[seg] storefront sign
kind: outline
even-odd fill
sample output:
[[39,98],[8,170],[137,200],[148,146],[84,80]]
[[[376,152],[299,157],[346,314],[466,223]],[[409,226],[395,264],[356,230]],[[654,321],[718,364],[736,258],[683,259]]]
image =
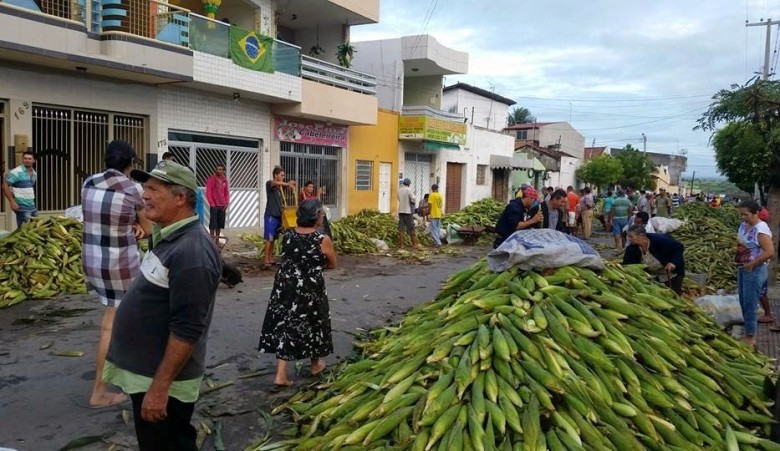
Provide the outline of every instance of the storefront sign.
[[348,127],[335,125],[327,125],[323,123],[276,117],[274,120],[274,139],[280,141],[345,148],[347,145]]
[[466,124],[460,122],[452,121],[426,116],[399,116],[399,139],[436,141],[461,145],[466,145]]

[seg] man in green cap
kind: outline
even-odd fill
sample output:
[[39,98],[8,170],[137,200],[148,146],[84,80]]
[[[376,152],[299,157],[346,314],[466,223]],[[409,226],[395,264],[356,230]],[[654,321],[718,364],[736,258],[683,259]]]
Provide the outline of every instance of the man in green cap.
[[121,387],[132,399],[136,433],[140,450],[196,450],[196,431],[190,422],[204,371],[206,343],[214,305],[216,291],[221,275],[221,263],[213,240],[199,223],[195,212],[197,187],[194,174],[189,168],[171,161],[162,161],[152,172],[132,171],[131,176],[144,184],[145,215],[154,223],[151,245],[140,266],[140,275],[134,279],[117,310],[103,377],[105,381]]

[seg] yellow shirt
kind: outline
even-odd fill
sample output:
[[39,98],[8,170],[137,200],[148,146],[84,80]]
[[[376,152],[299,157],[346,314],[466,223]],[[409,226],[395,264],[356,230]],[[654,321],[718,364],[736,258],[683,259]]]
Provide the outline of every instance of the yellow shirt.
[[439,219],[442,217],[443,203],[443,199],[440,193],[436,192],[429,193],[430,214],[430,218],[435,219]]

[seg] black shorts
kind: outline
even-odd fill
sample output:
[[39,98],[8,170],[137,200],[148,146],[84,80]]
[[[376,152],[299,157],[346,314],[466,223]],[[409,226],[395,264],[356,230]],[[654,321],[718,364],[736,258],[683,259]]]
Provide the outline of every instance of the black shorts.
[[400,232],[405,232],[412,235],[415,231],[415,226],[413,216],[412,214],[407,214],[399,213],[399,224],[398,222]]
[[210,212],[209,229],[225,229],[225,207],[210,207]]

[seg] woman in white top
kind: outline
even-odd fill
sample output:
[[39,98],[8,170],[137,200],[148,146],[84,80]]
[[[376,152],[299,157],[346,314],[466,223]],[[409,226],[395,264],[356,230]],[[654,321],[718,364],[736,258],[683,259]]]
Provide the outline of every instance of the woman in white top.
[[738,230],[738,247],[736,260],[738,267],[738,294],[744,320],[745,333],[744,341],[755,347],[755,335],[757,327],[757,308],[763,284],[767,281],[767,264],[774,256],[774,249],[771,231],[766,223],[759,218],[759,212],[760,208],[754,200],[746,200],[739,205],[740,216],[743,221]]

